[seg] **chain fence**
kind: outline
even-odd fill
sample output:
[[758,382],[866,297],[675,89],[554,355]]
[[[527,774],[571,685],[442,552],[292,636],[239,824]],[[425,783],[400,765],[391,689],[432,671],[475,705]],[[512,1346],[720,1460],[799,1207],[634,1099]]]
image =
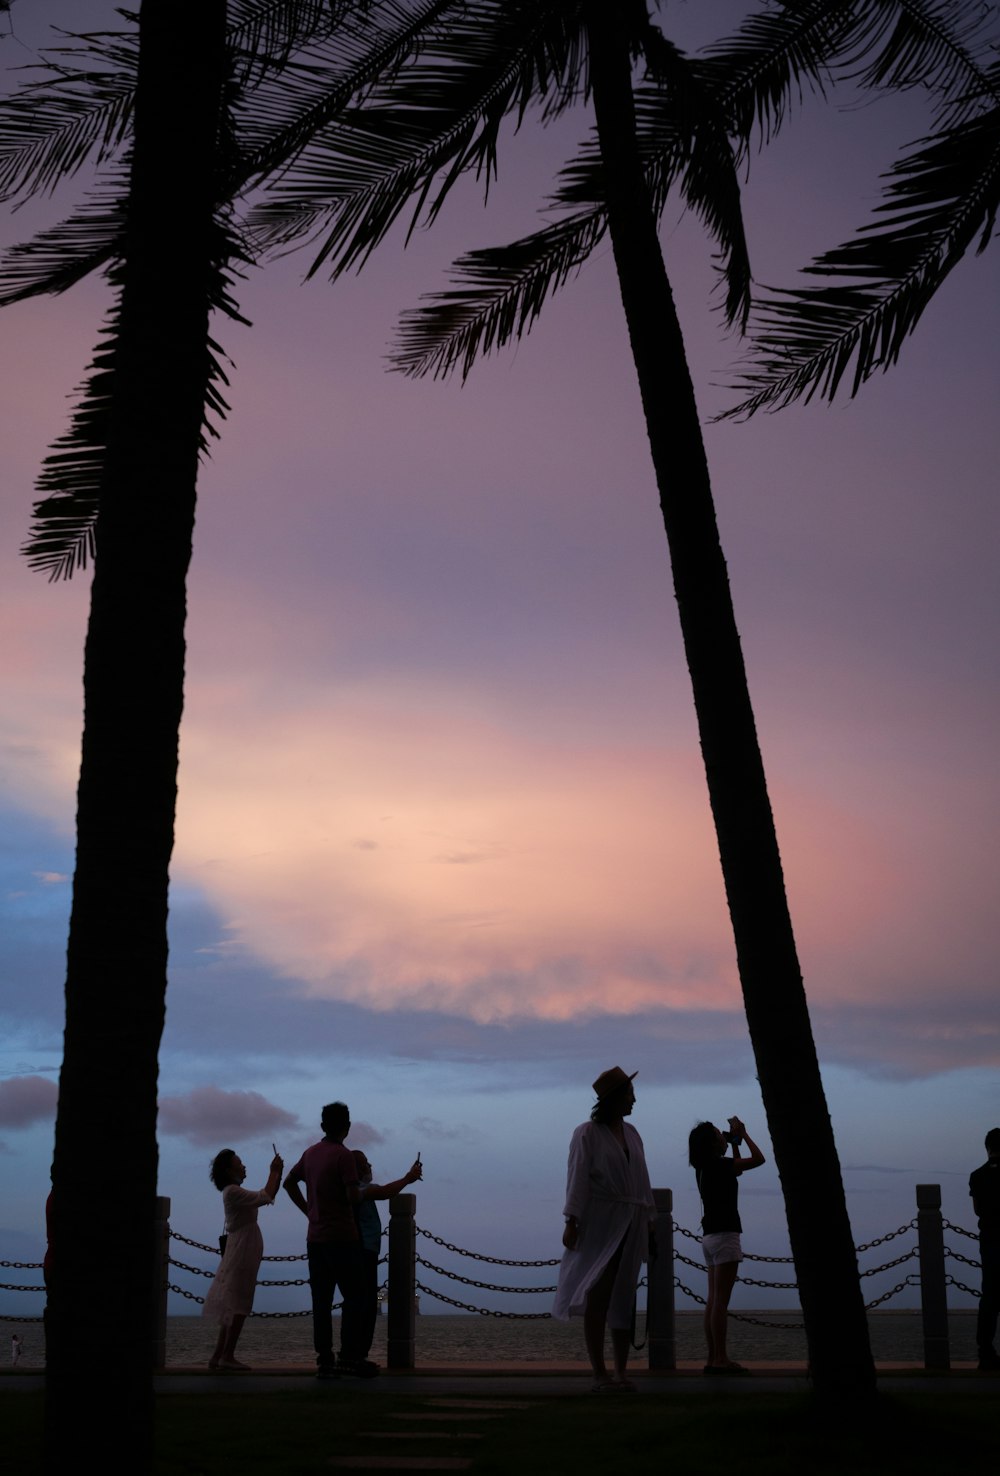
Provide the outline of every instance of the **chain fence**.
[[[504,1295],[552,1295],[556,1284],[522,1286],[480,1280],[429,1261],[418,1253],[414,1261],[422,1271],[471,1289]],[[557,1268],[562,1258],[513,1259],[485,1254],[459,1246],[417,1225],[414,1232],[450,1254],[491,1266],[528,1270]],[[419,1279],[414,1283],[419,1294],[457,1309],[483,1316],[527,1321],[549,1319],[551,1311],[525,1312],[495,1309],[459,1299]],[[910,1272],[893,1286],[865,1303],[866,1311],[881,1307],[908,1289],[920,1286],[920,1273]],[[732,1320],[777,1329],[801,1328],[804,1324],[791,1312],[778,1321],[730,1310]],[[878,1249],[917,1229],[917,1218],[854,1248],[859,1255]],[[918,1259],[919,1251],[914,1244],[902,1254],[879,1265],[859,1270],[863,1280],[888,1272]],[[742,1275],[739,1281],[753,1289],[795,1292],[798,1283],[793,1280],[772,1280]],[[170,1256],[168,1265],[176,1271],[211,1280],[218,1269],[197,1266]],[[270,1289],[307,1288],[308,1276],[258,1280],[257,1287]],[[221,1249],[169,1230],[171,1240],[218,1258]],[[744,1252],[744,1260],[759,1265],[794,1265],[792,1256],[773,1256]],[[704,1307],[707,1299],[675,1273],[672,1286],[686,1298]],[[310,1317],[312,1308],[292,1311],[254,1311],[251,1316],[262,1319]],[[706,1276],[706,1265],[674,1248],[674,1263]],[[980,1261],[945,1245],[945,1257],[979,1272]],[[167,1291],[202,1306],[205,1297],[170,1280]],[[978,1301],[981,1292],[950,1274],[945,1275],[945,1284]],[[44,1294],[44,1286],[19,1283],[0,1283],[0,1291]],[[41,1271],[42,1263],[0,1260],[0,1269]],[[942,1217],[943,1229],[977,1242],[979,1235]],[[307,1261],[306,1253],[290,1255],[265,1255],[262,1261],[274,1264]],[[700,1244],[701,1234],[675,1223],[673,1234]],[[41,1316],[3,1315],[6,1322],[42,1322]],[[380,1296],[387,1294],[388,1282],[381,1283]],[[385,1267],[388,1258],[383,1255],[378,1264]]]

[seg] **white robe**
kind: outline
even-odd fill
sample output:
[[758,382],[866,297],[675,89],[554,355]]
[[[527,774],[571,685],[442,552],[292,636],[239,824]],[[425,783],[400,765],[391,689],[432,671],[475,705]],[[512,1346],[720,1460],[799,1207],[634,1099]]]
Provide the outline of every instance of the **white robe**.
[[620,1245],[625,1242],[610,1301],[608,1325],[616,1330],[629,1328],[640,1268],[646,1259],[649,1227],[656,1214],[641,1139],[631,1124],[623,1123],[628,1150],[628,1158],[610,1127],[589,1122],[575,1129],[570,1146],[565,1214],[575,1216],[579,1224],[577,1245],[563,1253],[552,1316],[564,1320],[583,1314],[589,1292]]

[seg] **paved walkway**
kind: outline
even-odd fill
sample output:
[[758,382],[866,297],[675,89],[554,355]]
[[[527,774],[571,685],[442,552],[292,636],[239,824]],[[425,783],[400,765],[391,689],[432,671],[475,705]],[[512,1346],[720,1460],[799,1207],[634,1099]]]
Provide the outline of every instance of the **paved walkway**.
[[[590,1391],[590,1372],[579,1365],[525,1364],[420,1367],[411,1371],[385,1371],[373,1380],[343,1379],[324,1385],[334,1398],[339,1390],[349,1390],[355,1395],[375,1396],[379,1390],[425,1397],[445,1396],[518,1398],[578,1395]],[[629,1370],[640,1396],[672,1393],[725,1395],[730,1392],[803,1392],[810,1386],[804,1364],[749,1363],[749,1377],[726,1379],[705,1376],[700,1364],[688,1363],[671,1372],[651,1372],[641,1367]],[[318,1387],[311,1365],[270,1366],[245,1373],[220,1374],[203,1367],[173,1367],[154,1377],[156,1393],[232,1393],[258,1395],[272,1392],[307,1391]],[[980,1373],[972,1363],[954,1363],[949,1372],[929,1373],[919,1364],[877,1364],[879,1388],[888,1391],[1000,1394],[1000,1373]],[[35,1370],[0,1370],[0,1392],[28,1392],[43,1388],[43,1374]]]

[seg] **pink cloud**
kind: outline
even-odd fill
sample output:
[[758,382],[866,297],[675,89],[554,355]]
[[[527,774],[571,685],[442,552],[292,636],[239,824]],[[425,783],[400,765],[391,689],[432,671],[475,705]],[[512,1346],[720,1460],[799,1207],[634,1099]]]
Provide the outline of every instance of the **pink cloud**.
[[252,1138],[264,1138],[273,1133],[299,1127],[298,1117],[273,1104],[257,1092],[240,1090],[226,1091],[213,1086],[197,1088],[182,1096],[160,1098],[158,1124],[161,1132],[182,1137],[199,1147],[226,1146],[226,1141],[239,1142]]
[[32,1075],[12,1078],[0,1082],[0,1125],[9,1128],[27,1127],[36,1123],[54,1120],[58,1099],[58,1088],[56,1082],[46,1077]]

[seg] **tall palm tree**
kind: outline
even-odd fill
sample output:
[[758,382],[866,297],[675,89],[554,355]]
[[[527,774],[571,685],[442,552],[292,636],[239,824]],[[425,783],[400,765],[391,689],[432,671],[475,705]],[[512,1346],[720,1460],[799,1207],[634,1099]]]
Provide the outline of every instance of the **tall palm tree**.
[[[151,1237],[157,1181],[156,1088],[166,989],[168,876],[174,829],[179,727],[183,703],[186,596],[199,461],[209,412],[224,413],[223,374],[209,327],[212,312],[235,314],[228,271],[246,255],[233,226],[231,200],[252,180],[281,164],[320,123],[412,44],[413,29],[443,7],[441,0],[383,4],[376,19],[367,0],[229,0],[209,0],[143,0],[138,31],[76,39],[43,82],[31,85],[0,106],[0,197],[9,201],[45,191],[93,160],[104,167],[104,186],[69,219],[9,252],[0,270],[0,304],[68,288],[94,270],[105,268],[117,300],[72,425],[44,465],[29,558],[55,578],[95,565],[84,671],[85,717],[78,798],[77,850],[66,976],[66,1025],[53,1167],[52,1266],[47,1324],[47,1463],[63,1471],[84,1447],[121,1469],[150,1469],[152,1448],[152,1365],[155,1312]],[[105,1370],[91,1356],[95,1327],[115,1361],[115,1412],[108,1417]],[[320,56],[327,62],[323,95],[303,108],[297,85]],[[94,1286],[103,1269],[109,1226],[120,1229],[109,1286]],[[293,59],[307,42],[311,59],[296,72]]]
[[[183,687],[186,574],[191,553],[196,477],[206,404],[218,373],[208,339],[210,312],[227,303],[225,265],[233,246],[216,206],[226,78],[225,0],[144,0],[140,17],[133,146],[120,254],[111,271],[118,300],[73,427],[48,464],[48,477],[97,486],[100,510],[93,538],[96,554],[84,667],[85,716],[77,812],[77,853],[67,960],[65,1036],[53,1164],[52,1265],[47,1322],[47,1430],[49,1467],[65,1470],[83,1447],[137,1470],[150,1469],[152,1420],[150,1320],[153,1292],[150,1238],[134,1227],[151,1224],[157,1187],[156,1122],[157,1056],[165,998],[167,873],[173,840],[178,737]],[[102,1304],[102,1341],[113,1352],[116,1410],[110,1422],[103,1393],[108,1371],[93,1358],[94,1310]],[[179,73],[185,75],[185,108],[173,107]]]
[[[702,62],[688,62],[651,23],[644,0],[517,3],[464,6],[437,48],[429,48],[393,78],[391,95],[375,87],[358,114],[325,130],[281,178],[251,222],[265,242],[283,247],[310,235],[320,240],[311,269],[338,274],[361,261],[414,194],[433,216],[460,173],[492,171],[503,114],[512,110],[522,122],[532,101],[547,119],[575,104],[585,74],[597,140],[564,174],[555,202],[564,209],[557,223],[511,246],[470,253],[458,263],[458,286],[405,320],[397,362],[406,372],[443,374],[531,327],[549,293],[568,281],[605,232],[610,234],[658,486],[752,1044],[783,1189],[816,1388],[831,1392],[871,1390],[874,1373],[842,1180],[811,1029],[690,374],[655,226],[670,187],[677,184],[723,248],[729,321],[744,324],[749,306],[749,269],[740,218],[736,166],[756,128],[770,134],[783,123],[795,86],[821,84],[840,70],[872,85],[909,86],[922,81],[949,99],[966,76],[965,34],[943,0],[876,0],[864,5],[801,0],[753,18]],[[633,82],[633,59],[642,57],[646,78]]]

